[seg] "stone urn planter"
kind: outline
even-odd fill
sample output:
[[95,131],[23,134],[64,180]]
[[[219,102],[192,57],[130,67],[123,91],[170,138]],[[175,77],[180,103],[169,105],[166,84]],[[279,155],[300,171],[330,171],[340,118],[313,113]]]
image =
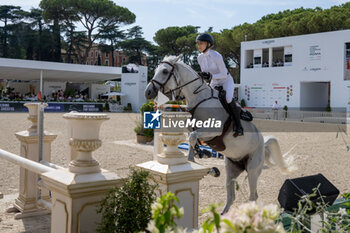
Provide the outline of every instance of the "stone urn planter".
[[[27,119],[32,122],[32,125],[27,129],[30,135],[31,134],[37,134],[37,130],[38,124],[37,126],[38,120],[38,112],[40,105],[40,103],[36,102],[38,103],[25,103],[24,106],[28,108],[29,115]],[[48,104],[47,103],[43,103],[43,106],[44,108],[48,106]]]
[[96,173],[100,172],[100,168],[99,164],[92,156],[92,152],[99,148],[102,143],[99,137],[99,132],[101,124],[106,120],[110,119],[106,114],[90,113],[85,113],[71,112],[63,115],[63,117],[69,121],[69,127],[71,131],[71,137],[69,143],[69,145],[77,151],[77,156],[69,164],[69,170],[70,172],[82,174],[83,173]]
[[[187,158],[183,152],[178,149],[178,145],[185,141],[186,141],[186,137],[185,132],[187,132],[187,128],[183,127],[182,121],[185,125],[188,118],[192,118],[190,114],[186,112],[162,112],[161,116],[164,123],[161,128],[159,138],[161,142],[167,146],[164,149],[161,153],[157,155],[157,161],[163,164],[172,165],[183,164],[187,162]],[[172,124],[175,122],[177,124]]]

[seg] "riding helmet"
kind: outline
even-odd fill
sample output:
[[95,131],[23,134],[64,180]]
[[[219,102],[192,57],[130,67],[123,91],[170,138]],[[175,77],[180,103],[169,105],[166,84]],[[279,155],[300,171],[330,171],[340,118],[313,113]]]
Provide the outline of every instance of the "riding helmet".
[[206,33],[203,33],[199,34],[196,38],[196,42],[200,41],[204,41],[209,43],[210,44],[209,48],[210,47],[214,45],[214,39],[210,34]]

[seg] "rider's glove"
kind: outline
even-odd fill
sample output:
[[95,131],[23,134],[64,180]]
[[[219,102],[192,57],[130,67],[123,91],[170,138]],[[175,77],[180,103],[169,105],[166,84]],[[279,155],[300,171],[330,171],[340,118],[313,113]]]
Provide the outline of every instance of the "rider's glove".
[[206,81],[210,82],[211,78],[212,78],[212,74],[209,72],[199,72],[198,74]]

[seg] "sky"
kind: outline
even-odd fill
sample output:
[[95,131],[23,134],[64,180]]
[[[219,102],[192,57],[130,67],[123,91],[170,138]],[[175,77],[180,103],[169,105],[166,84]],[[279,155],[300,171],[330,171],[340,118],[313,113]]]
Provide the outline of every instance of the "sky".
[[[349,1],[341,0],[112,0],[118,5],[127,8],[136,15],[136,23],[123,27],[125,29],[138,25],[142,27],[144,33],[143,36],[149,41],[154,42],[153,38],[156,32],[161,29],[172,26],[184,26],[191,25],[200,27],[199,32],[202,32],[213,26],[213,32],[219,32],[224,29],[230,29],[235,26],[245,23],[254,23],[263,16],[272,13],[277,13],[284,10],[290,9],[290,10],[301,7],[310,8],[320,7],[326,9],[332,6],[342,4]],[[39,6],[40,0],[0,0],[0,5],[12,5],[21,6],[23,10],[28,10],[33,7],[36,8]]]

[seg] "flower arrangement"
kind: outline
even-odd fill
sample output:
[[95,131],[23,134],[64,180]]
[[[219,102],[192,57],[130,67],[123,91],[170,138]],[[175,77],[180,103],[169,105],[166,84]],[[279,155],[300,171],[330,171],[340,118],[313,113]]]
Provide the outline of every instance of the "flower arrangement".
[[[205,221],[200,229],[191,232],[193,233],[209,233],[213,232],[220,233],[285,233],[282,223],[277,223],[280,213],[280,211],[277,205],[272,205],[263,206],[259,205],[255,202],[251,202],[242,204],[234,208],[228,213],[222,217],[216,211],[217,205],[212,204],[202,212],[211,212],[212,216]],[[183,208],[179,208],[175,205],[175,201],[178,202],[177,197],[171,193],[167,193],[156,201],[152,206],[152,216],[153,220],[148,224],[147,230],[153,233],[187,233],[186,229],[183,229],[176,226],[175,221],[176,218],[180,218],[183,214]]]
[[274,204],[270,204],[265,206],[259,205],[255,202],[248,202],[235,207],[222,218],[221,226],[222,232],[243,233],[253,233],[257,232],[266,233],[272,232],[277,233],[285,233],[282,223],[276,223],[276,221],[280,215],[280,211],[278,206]]

